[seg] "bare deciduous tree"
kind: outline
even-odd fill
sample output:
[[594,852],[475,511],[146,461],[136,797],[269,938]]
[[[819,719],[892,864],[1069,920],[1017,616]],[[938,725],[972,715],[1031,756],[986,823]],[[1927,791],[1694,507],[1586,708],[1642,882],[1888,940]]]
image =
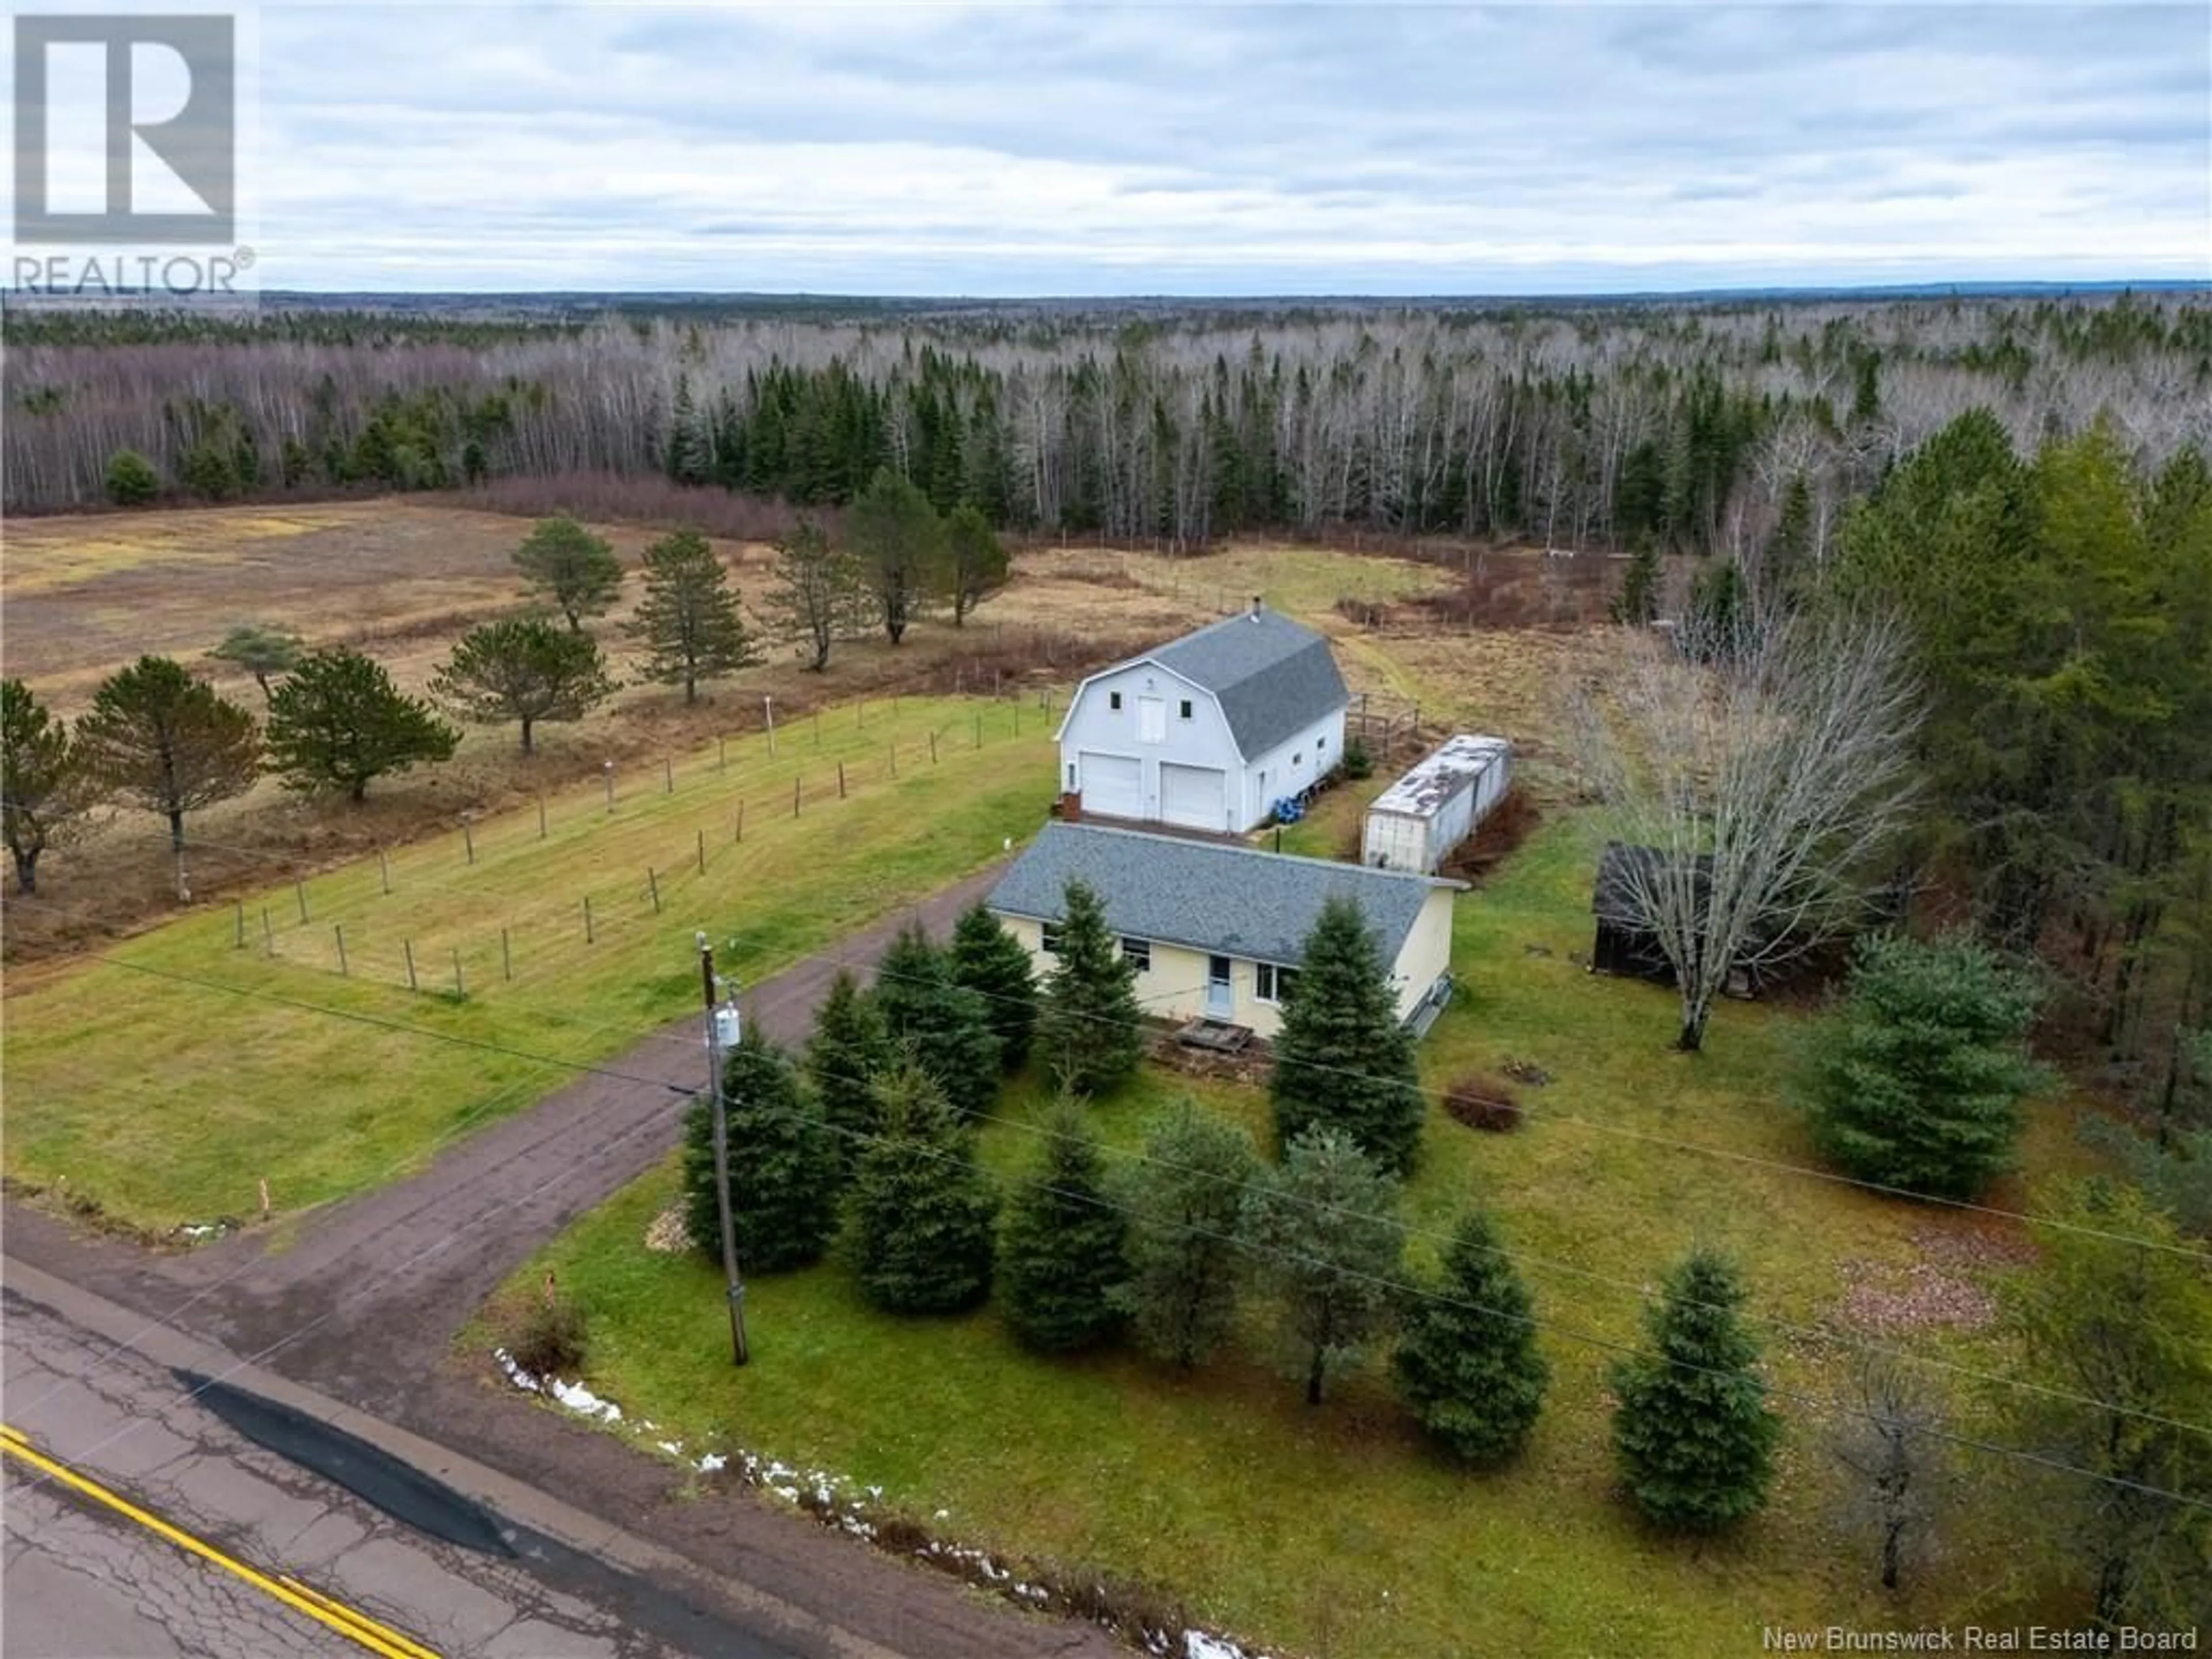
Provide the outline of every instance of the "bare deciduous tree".
[[1908,1570],[1925,1563],[1930,1553],[1949,1470],[1942,1405],[1924,1380],[1889,1358],[1869,1354],[1854,1368],[1852,1391],[1827,1431],[1828,1450],[1844,1473],[1841,1518],[1847,1531],[1872,1541],[1879,1555],[1881,1583],[1886,1590],[1899,1590]]
[[1622,896],[1648,926],[1674,974],[1680,1000],[1680,1048],[1698,1050],[1714,1002],[1735,973],[1757,974],[1828,939],[1857,911],[1874,858],[1903,825],[1915,784],[1910,750],[1922,707],[1902,626],[1882,617],[1794,617],[1748,610],[1727,619],[1687,616],[1674,633],[1623,629],[1613,679],[1576,702],[1583,763],[1620,839],[1654,851],[1621,863]]

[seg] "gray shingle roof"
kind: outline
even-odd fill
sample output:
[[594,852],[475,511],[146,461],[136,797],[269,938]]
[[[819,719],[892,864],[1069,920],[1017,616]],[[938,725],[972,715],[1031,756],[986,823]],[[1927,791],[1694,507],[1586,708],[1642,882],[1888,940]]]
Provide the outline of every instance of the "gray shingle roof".
[[1243,757],[1253,760],[1348,702],[1348,692],[1324,636],[1273,611],[1261,609],[1225,618],[1146,653],[1148,658],[1216,695]]
[[993,890],[987,902],[995,911],[1052,921],[1062,920],[1064,889],[1070,878],[1080,878],[1100,894],[1110,925],[1118,933],[1295,967],[1326,898],[1342,893],[1359,904],[1388,963],[1395,960],[1430,890],[1464,883],[1255,850],[1249,848],[1089,825],[1052,823],[1045,827]]

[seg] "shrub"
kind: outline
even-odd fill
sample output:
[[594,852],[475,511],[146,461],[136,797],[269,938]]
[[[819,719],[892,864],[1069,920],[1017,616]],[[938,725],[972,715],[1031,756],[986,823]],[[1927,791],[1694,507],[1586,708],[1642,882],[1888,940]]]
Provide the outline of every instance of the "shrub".
[[1374,769],[1373,759],[1363,739],[1354,737],[1346,741],[1342,755],[1341,769],[1347,779],[1354,781],[1364,780],[1371,776]]
[[140,506],[153,500],[160,489],[160,478],[151,463],[140,453],[128,448],[117,451],[108,463],[106,478],[106,491],[111,501],[118,507]]
[[522,1317],[508,1346],[509,1355],[521,1369],[538,1377],[575,1376],[584,1366],[588,1349],[587,1320],[580,1306],[549,1291],[544,1299],[535,1300]]
[[1453,1119],[1471,1128],[1494,1133],[1509,1133],[1522,1126],[1523,1114],[1512,1089],[1500,1079],[1480,1073],[1460,1078],[1449,1085],[1443,1100],[1445,1109]]

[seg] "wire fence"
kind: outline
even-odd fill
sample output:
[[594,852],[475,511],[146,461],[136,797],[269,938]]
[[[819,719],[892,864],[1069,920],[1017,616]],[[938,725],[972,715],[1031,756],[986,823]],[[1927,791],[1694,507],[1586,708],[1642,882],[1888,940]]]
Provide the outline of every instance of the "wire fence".
[[[852,821],[840,811],[930,776],[973,784],[972,762],[987,752],[1050,738],[1062,703],[1050,690],[993,698],[890,698],[826,709],[659,763],[606,767],[597,789],[574,790],[435,837],[231,902],[221,945],[291,967],[455,1001],[549,982],[590,951],[623,946],[725,908],[744,867],[748,840],[789,848],[791,826],[825,819],[830,836]],[[1050,804],[1053,768],[1038,766],[1038,817]]]

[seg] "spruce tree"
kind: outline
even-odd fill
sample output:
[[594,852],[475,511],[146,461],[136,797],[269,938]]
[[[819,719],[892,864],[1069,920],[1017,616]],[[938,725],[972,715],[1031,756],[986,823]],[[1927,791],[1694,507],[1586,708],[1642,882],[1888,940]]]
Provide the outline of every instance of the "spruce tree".
[[906,1065],[884,1075],[878,1085],[882,1134],[863,1150],[850,1195],[855,1256],[862,1293],[875,1307],[894,1313],[950,1313],[975,1306],[989,1293],[997,1197],[988,1176],[975,1160],[972,1141],[936,1083],[916,1066]]
[[696,703],[699,680],[724,678],[760,660],[757,644],[745,627],[737,593],[718,555],[702,535],[684,530],[656,540],[643,553],[644,594],[627,632],[647,647],[648,655],[641,672],[644,680],[683,685],[686,703]]
[[882,1124],[875,1086],[878,1078],[895,1061],[896,1051],[872,996],[862,989],[849,970],[839,969],[818,1012],[805,1058],[808,1079],[831,1133],[840,1167],[848,1173]]
[[1045,1143],[1034,1171],[1013,1193],[1001,1237],[999,1275],[1004,1314],[1011,1331],[1026,1346],[1042,1352],[1071,1351],[1111,1340],[1127,1321],[1115,1293],[1129,1277],[1125,1217],[1106,1197],[1099,1150],[1072,1101],[1061,1100],[1044,1120]]
[[1142,1057],[1141,1011],[1134,993],[1135,969],[1121,954],[1119,939],[1109,928],[1100,898],[1088,884],[1072,878],[1065,889],[1058,955],[1045,985],[1037,1018],[1036,1042],[1043,1059],[1067,1090],[1088,1097],[1107,1092],[1133,1075]]
[[1510,1258],[1502,1252],[1486,1213],[1476,1208],[1464,1215],[1444,1255],[1442,1276],[1411,1303],[1392,1366],[1401,1391],[1427,1431],[1455,1457],[1472,1465],[1494,1468],[1519,1453],[1540,1413],[1549,1376],[1547,1364],[1537,1351],[1529,1296]]
[[960,916],[952,935],[948,956],[953,981],[981,998],[1000,1045],[1001,1067],[1011,1073],[1024,1063],[1032,1042],[1037,1018],[1037,990],[1030,954],[980,901]]
[[1848,993],[1841,1006],[1814,1029],[1800,1084],[1816,1140],[1825,1153],[1858,1179],[1939,1198],[1972,1199],[2008,1165],[2020,1129],[2019,1102],[2045,1075],[2027,1053],[2024,1040],[2039,1000],[2037,986],[1968,936],[1958,935],[1930,942],[1895,936],[1863,939],[1855,953]]
[[1185,1099],[1152,1124],[1139,1158],[1115,1183],[1115,1196],[1128,1218],[1127,1253],[1132,1276],[1115,1300],[1132,1316],[1134,1339],[1147,1353],[1188,1370],[1205,1359],[1226,1338],[1233,1323],[1247,1263],[1242,1246],[1244,1197],[1261,1168],[1249,1139],[1239,1126]]
[[879,963],[873,997],[893,1042],[905,1048],[940,1088],[963,1119],[987,1114],[996,1100],[1000,1078],[999,1045],[981,998],[954,981],[946,954],[934,946],[918,926],[910,924],[898,934]]
[[1743,1293],[1732,1265],[1717,1253],[1702,1248],[1692,1251],[1668,1277],[1662,1301],[1645,1312],[1649,1343],[1643,1352],[1615,1366],[1611,1379],[1618,1402],[1612,1431],[1617,1463],[1628,1493],[1646,1517],[1662,1526],[1692,1532],[1719,1531],[1756,1510],[1765,1502],[1781,1423],[1766,1404],[1766,1388],[1756,1372],[1757,1346],[1738,1318]]
[[[810,1265],[820,1258],[836,1231],[840,1171],[832,1139],[817,1103],[806,1094],[789,1056],[764,1040],[752,1024],[724,1062],[729,1197],[738,1261],[746,1272],[778,1273]],[[714,1176],[712,1103],[702,1097],[687,1113],[683,1177],[688,1231],[697,1248],[720,1260],[719,1213]]]
[[1613,621],[1629,627],[1648,626],[1658,615],[1662,584],[1662,572],[1656,544],[1647,538],[1640,538],[1624,572],[1621,587],[1611,603],[1610,611]]
[[1403,1243],[1403,1229],[1396,1216],[1399,1184],[1340,1132],[1322,1127],[1291,1142],[1282,1164],[1245,1195],[1245,1229],[1264,1285],[1276,1300],[1285,1370],[1304,1380],[1306,1403],[1318,1406],[1327,1381],[1360,1364],[1367,1345],[1388,1326]]
[[1278,1139],[1285,1147],[1316,1127],[1339,1129],[1386,1170],[1401,1176],[1413,1164],[1426,1111],[1416,1071],[1413,1042],[1401,1023],[1387,969],[1358,907],[1347,897],[1328,899],[1304,945],[1303,962],[1292,977],[1276,1038],[1271,1095]]

